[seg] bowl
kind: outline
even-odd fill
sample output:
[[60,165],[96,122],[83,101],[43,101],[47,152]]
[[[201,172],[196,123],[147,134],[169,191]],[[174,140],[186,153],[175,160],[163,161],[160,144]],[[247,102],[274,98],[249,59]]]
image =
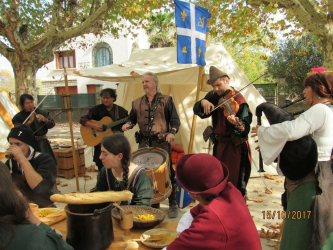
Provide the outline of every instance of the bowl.
[[[177,238],[178,236],[177,232],[174,231],[169,229],[159,228],[155,228],[157,229],[153,229],[146,231],[140,236],[141,242],[144,245],[151,248],[156,248],[160,249],[165,247],[167,246]],[[156,236],[158,237],[161,236],[161,240],[155,241],[146,241],[145,239],[153,237]]]
[[[132,211],[133,213],[133,217],[137,217],[139,215],[146,214],[150,214],[154,215],[155,219],[150,221],[141,221],[135,218],[133,220],[133,228],[142,229],[152,228],[160,224],[165,218],[165,213],[157,209],[151,207],[135,205],[127,205],[125,206],[120,206],[126,211]],[[118,208],[114,207],[112,210],[112,216],[119,224],[120,222],[120,212]]]

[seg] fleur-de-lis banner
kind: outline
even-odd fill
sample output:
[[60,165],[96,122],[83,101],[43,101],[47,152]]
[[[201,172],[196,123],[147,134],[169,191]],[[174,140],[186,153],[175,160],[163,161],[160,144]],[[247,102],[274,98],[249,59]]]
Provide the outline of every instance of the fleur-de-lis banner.
[[211,15],[207,9],[190,3],[174,0],[175,6],[175,18],[177,34],[177,62],[184,64],[191,64],[206,65],[204,54],[206,50],[205,43],[206,37],[206,33],[209,29],[207,26],[207,22]]

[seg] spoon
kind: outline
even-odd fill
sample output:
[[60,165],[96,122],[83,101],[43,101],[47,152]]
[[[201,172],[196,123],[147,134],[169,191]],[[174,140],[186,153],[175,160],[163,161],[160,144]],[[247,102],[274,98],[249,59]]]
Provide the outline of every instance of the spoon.
[[126,211],[117,203],[115,202],[114,201],[113,206],[119,209],[124,212]]

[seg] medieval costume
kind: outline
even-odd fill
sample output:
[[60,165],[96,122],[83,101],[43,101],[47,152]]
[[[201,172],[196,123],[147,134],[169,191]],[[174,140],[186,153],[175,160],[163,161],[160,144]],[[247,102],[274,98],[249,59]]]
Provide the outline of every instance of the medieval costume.
[[177,132],[180,126],[180,120],[173,102],[172,97],[162,94],[157,92],[150,105],[146,94],[132,102],[132,109],[129,115],[129,121],[133,125],[138,124],[139,128],[139,132],[136,133],[136,141],[139,145],[138,148],[149,147],[158,147],[164,149],[168,153],[170,158],[169,162],[170,174],[170,178],[172,185],[172,192],[169,198],[169,206],[176,206],[176,186],[175,173],[172,167],[171,154],[171,144],[165,141],[163,142],[159,142],[159,135],[165,135],[170,132],[173,133]]
[[193,112],[202,119],[212,116],[213,134],[213,140],[214,144],[213,151],[213,155],[227,166],[230,174],[229,179],[233,185],[239,189],[244,196],[246,193],[246,188],[251,172],[251,152],[248,140],[248,134],[250,130],[250,125],[252,121],[252,114],[249,109],[249,107],[241,93],[237,95],[233,98],[239,105],[239,109],[235,116],[239,118],[245,130],[241,130],[232,125],[227,119],[222,108],[219,108],[208,115],[204,114],[203,109],[200,102],[204,99],[209,101],[215,106],[217,106],[221,97],[213,91],[209,91],[203,99],[194,104]]
[[[320,103],[316,103],[294,120],[271,125],[270,127],[259,127],[257,132],[259,141],[260,149],[265,164],[269,164],[279,155],[279,166],[282,172],[286,177],[285,185],[286,191],[285,207],[287,216],[285,222],[281,242],[280,250],[295,249],[309,249],[313,250],[333,248],[333,185],[332,181],[333,177],[330,158],[333,146],[333,107]],[[310,137],[309,134],[313,136],[314,143],[307,145],[311,140],[307,140],[297,143],[297,141]],[[296,143],[291,148],[290,143]]]
[[[202,200],[199,198],[199,204],[193,208],[182,217],[178,225],[177,231],[181,233],[172,243],[165,248],[167,250],[190,249],[235,250],[258,250],[262,249],[260,239],[257,230],[242,196],[232,183],[228,181],[228,171],[225,165],[212,156],[207,154],[195,154],[191,155],[185,155],[178,160],[176,168],[176,174],[179,184],[192,195],[203,195]],[[206,204],[201,204],[203,199]]]
[[15,225],[15,235],[11,242],[4,247],[3,250],[15,250],[19,249],[34,250],[46,249],[51,250],[73,250],[73,248],[62,239],[61,235],[57,234],[54,229],[42,223],[38,226],[34,224],[19,224]]
[[34,139],[33,133],[31,129],[26,125],[19,125],[21,126],[14,127],[8,135],[8,139],[13,138],[25,143],[29,146],[30,154],[27,158],[29,162],[33,169],[32,171],[36,171],[42,178],[38,185],[32,189],[29,185],[26,176],[25,172],[20,164],[14,157],[6,161],[6,164],[10,170],[12,174],[13,181],[17,186],[22,193],[29,201],[37,204],[40,208],[44,207],[53,206],[53,202],[50,200],[50,196],[54,194],[56,189],[56,183],[55,185],[57,174],[56,166],[50,155],[42,153],[36,152],[36,150],[38,143]]
[[[37,142],[38,140],[39,148],[40,152],[50,155],[54,161],[57,166],[57,161],[49,142],[47,138],[47,134],[48,130],[52,128],[56,125],[54,121],[50,116],[48,111],[40,108],[36,108],[34,113],[43,115],[46,119],[45,123],[42,121],[38,121],[38,119],[34,119],[33,123],[30,126],[30,127],[34,133],[35,139]],[[15,126],[22,124],[28,117],[31,113],[32,112],[27,112],[24,110],[22,110],[13,117],[12,122]],[[31,114],[34,115],[36,114]]]
[[[128,111],[122,107],[115,104],[113,104],[112,108],[109,112],[104,104],[100,104],[90,109],[88,113],[80,118],[80,124],[84,126],[89,120],[94,120],[99,121],[106,116],[111,118],[113,122],[124,118],[128,116]],[[99,170],[104,166],[99,158],[99,157],[101,153],[101,147],[99,143],[98,145],[94,146],[94,153],[93,160],[96,164]],[[121,124],[117,126],[112,128],[112,131],[120,131],[122,132],[121,128]]]
[[[131,201],[130,200],[130,205],[136,205],[151,206],[151,199],[153,195],[152,190],[152,183],[150,179],[146,173],[144,168],[141,168],[137,166],[137,167],[131,174],[128,179],[129,181],[128,186],[128,190],[133,193],[133,197]],[[110,190],[115,191],[121,191],[126,189],[122,180],[115,177],[110,169],[103,167],[99,173],[97,179],[96,191],[106,191]]]

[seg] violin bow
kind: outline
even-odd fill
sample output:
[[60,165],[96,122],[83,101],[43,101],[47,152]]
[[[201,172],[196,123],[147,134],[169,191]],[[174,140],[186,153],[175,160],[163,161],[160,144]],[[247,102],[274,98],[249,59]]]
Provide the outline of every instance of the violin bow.
[[268,72],[266,72],[260,76],[256,79],[248,84],[244,87],[242,89],[238,90],[239,91],[227,99],[225,99],[222,103],[218,105],[212,110],[209,112],[211,113],[217,109],[221,106],[228,102],[230,100],[237,95],[241,93],[241,91],[245,89],[258,80],[264,76],[268,74]]
[[[25,120],[22,124],[24,124],[30,119],[31,115],[33,115],[38,107],[39,107],[50,93],[52,89],[52,87],[47,94],[41,101],[34,109]],[[58,80],[59,83],[60,81],[63,77],[63,76]]]

